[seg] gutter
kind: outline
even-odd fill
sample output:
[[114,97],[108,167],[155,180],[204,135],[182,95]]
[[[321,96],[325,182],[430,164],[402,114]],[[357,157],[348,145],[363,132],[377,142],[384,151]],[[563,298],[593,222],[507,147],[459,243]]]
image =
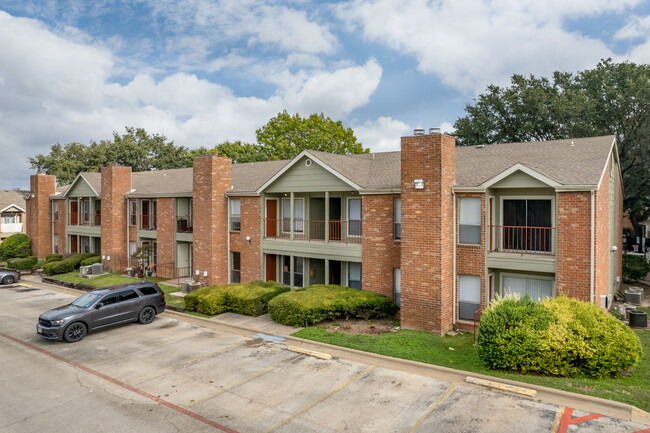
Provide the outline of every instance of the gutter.
[[[228,234],[227,237],[227,283],[230,284],[231,282],[231,276],[230,272],[231,266],[231,236],[230,231],[231,225],[230,202],[230,197],[226,194],[227,202],[227,225],[226,229]],[[241,209],[240,212],[241,214]]]
[[457,317],[457,287],[456,280],[457,282],[456,269],[456,200],[455,191],[452,187],[452,215],[453,220],[452,229],[453,236],[452,247],[452,300],[453,304],[452,311],[452,323],[456,325]]
[[[130,229],[130,217],[129,198],[125,196],[126,214],[127,218],[126,219],[126,248],[127,268],[131,267],[130,258],[130,239],[129,235]],[[137,219],[136,222],[137,224]]]

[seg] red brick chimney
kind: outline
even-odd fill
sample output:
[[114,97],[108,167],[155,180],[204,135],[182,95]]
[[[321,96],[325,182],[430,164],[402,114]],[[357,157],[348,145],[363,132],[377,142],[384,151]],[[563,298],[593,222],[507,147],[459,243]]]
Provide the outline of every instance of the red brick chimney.
[[199,271],[198,280],[205,285],[224,284],[228,283],[228,203],[225,192],[232,187],[232,159],[220,157],[212,154],[204,157],[195,158],[193,166],[193,258],[194,272]]
[[401,323],[403,327],[437,333],[442,335],[453,328],[453,215],[451,187],[455,180],[455,139],[432,128],[427,136],[423,130],[416,130],[414,136],[403,137],[401,141],[401,204],[402,208],[401,273]]
[[127,238],[128,222],[128,210],[125,195],[131,191],[131,167],[115,166],[110,166],[101,168],[101,253],[103,257],[102,263],[105,268],[114,271],[120,271],[127,268],[129,255]]
[[52,222],[50,196],[56,193],[56,180],[55,176],[39,172],[38,174],[30,176],[30,193],[27,202],[27,234],[31,241],[31,247],[32,255],[42,258],[52,253]]

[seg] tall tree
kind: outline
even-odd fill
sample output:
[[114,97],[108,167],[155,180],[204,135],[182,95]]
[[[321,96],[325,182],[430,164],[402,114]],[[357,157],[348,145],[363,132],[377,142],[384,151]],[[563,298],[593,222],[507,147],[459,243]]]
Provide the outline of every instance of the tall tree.
[[228,157],[232,159],[233,163],[241,163],[263,161],[267,161],[270,159],[261,145],[248,143],[244,143],[240,141],[231,142],[227,141],[216,146],[209,152],[215,152],[219,156]]
[[297,114],[291,116],[284,110],[262,127],[256,130],[257,142],[263,147],[263,151],[273,160],[290,159],[306,149],[310,149],[340,154],[349,154],[368,153],[370,149],[366,149],[357,140],[352,129],[344,127],[341,121],[334,121],[322,114],[312,114],[307,118],[303,118]]
[[56,175],[58,184],[63,185],[72,182],[80,171],[99,171],[101,167],[113,164],[131,166],[133,171],[144,171],[191,167],[194,157],[203,155],[207,150],[203,147],[196,149],[189,149],[182,146],[176,146],[163,135],[155,134],[151,135],[141,128],[126,127],[126,133],[122,135],[114,131],[112,140],[92,141],[88,146],[75,142],[62,145],[58,143],[52,146],[49,154],[41,154],[28,158],[32,168],[50,174]]
[[455,126],[459,145],[468,145],[583,137],[614,134],[617,138],[624,188],[624,206],[638,235],[640,231],[639,223],[647,216],[647,209],[650,205],[650,66],[631,63],[614,63],[609,59],[600,62],[596,68],[573,74],[555,72],[552,79],[513,75],[510,87],[489,86],[484,94],[480,94],[475,104],[466,106],[467,116],[457,119]]

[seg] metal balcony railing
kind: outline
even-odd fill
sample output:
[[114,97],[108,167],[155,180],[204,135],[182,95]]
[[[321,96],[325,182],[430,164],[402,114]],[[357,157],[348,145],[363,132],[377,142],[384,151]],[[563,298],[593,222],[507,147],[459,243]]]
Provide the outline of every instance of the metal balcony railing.
[[328,233],[327,240],[333,242],[356,243],[361,243],[362,237],[362,221],[358,220],[331,220],[327,221],[321,220],[313,220],[293,219],[293,228],[290,219],[275,219],[267,218],[264,223],[265,227],[265,238],[290,239],[293,232],[293,239],[301,241],[326,241],[326,232]]
[[490,252],[500,252],[526,254],[535,254],[554,255],[555,253],[553,246],[555,235],[555,228],[551,227],[500,226],[491,225],[490,227]]

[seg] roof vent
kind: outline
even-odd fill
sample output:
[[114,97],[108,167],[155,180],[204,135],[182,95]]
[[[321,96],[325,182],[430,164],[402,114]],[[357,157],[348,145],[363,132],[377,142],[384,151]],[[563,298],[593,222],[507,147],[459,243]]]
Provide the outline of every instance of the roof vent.
[[433,128],[429,128],[429,134],[441,134],[441,129],[440,127],[437,127]]
[[414,131],[414,135],[417,136],[425,135],[424,134],[424,129],[415,129]]
[[312,165],[312,161],[310,159],[306,159],[305,162],[305,166],[307,167],[311,167]]

